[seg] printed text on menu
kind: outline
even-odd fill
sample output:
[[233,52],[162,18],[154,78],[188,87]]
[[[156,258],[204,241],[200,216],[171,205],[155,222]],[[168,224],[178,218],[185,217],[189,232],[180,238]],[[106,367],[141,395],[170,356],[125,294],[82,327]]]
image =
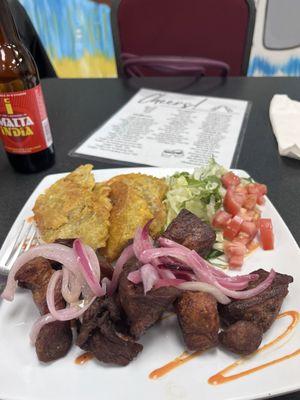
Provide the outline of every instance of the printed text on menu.
[[238,140],[248,108],[248,101],[190,95],[141,89],[132,99],[74,151],[76,155],[89,156],[161,167],[191,167],[205,165],[212,156],[219,163],[226,167],[230,167]]

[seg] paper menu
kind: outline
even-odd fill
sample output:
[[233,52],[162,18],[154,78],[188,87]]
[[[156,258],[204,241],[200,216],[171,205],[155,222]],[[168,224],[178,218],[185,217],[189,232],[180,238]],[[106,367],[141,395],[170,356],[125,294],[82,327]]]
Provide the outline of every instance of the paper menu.
[[101,158],[162,167],[189,167],[205,165],[212,156],[221,164],[226,167],[230,167],[238,141],[249,107],[249,102],[241,100],[227,99],[141,89],[136,95],[105,123],[73,151],[73,155]]

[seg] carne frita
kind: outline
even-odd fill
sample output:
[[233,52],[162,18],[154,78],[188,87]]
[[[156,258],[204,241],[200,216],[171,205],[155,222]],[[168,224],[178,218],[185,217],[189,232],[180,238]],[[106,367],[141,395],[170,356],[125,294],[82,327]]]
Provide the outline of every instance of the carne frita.
[[[222,320],[227,326],[240,320],[250,321],[261,327],[264,332],[269,329],[279,312],[284,299],[288,293],[288,285],[293,282],[293,278],[288,275],[277,273],[271,285],[261,293],[248,299],[242,300],[234,300],[227,305],[223,305],[219,304],[219,312]],[[259,279],[250,283],[248,288],[253,288],[266,278],[268,272],[262,269],[252,272],[259,275]]]
[[242,355],[248,355],[252,353],[257,350],[261,343],[263,336],[263,332],[260,326],[252,322],[240,320],[231,325],[224,330],[220,332],[219,337],[219,342],[227,349],[232,352]]
[[[37,337],[35,345],[37,355],[40,361],[45,362],[50,362],[65,356],[68,352],[72,344],[73,337],[70,325],[70,321],[55,321],[49,323],[42,327]],[[42,257],[38,257],[27,263],[20,269],[16,275],[16,279],[21,287],[31,290],[32,292],[33,299],[41,314],[43,315],[49,312],[47,305],[46,298],[47,286],[51,277],[54,272],[51,265],[50,261]],[[65,307],[65,302],[58,287],[57,287],[55,295],[55,302],[57,310]]]
[[[101,255],[99,249],[97,249],[96,252],[97,257],[99,262],[101,271],[101,275],[102,277],[106,277],[110,279],[112,278],[113,271],[113,267],[112,266],[106,259],[106,258]],[[71,248],[72,248],[75,238],[72,238],[68,239],[56,239],[55,242],[56,243],[62,244]],[[58,267],[57,263],[53,262],[51,262],[53,268],[58,268]]]
[[217,309],[217,303],[214,297],[210,293],[184,291],[176,303],[176,310],[179,324],[181,328],[186,346],[190,350],[203,351],[216,346],[218,342],[218,333],[220,326],[219,321],[219,317]]
[[84,350],[92,352],[98,360],[107,363],[112,363],[123,366],[127,365],[131,361],[142,351],[143,347],[134,341],[128,334],[124,333],[124,321],[122,321],[122,311],[113,297],[108,297],[104,298],[97,298],[88,310],[84,313],[82,322],[80,326],[76,344]]
[[153,289],[145,295],[141,284],[135,285],[127,279],[129,273],[138,269],[138,261],[133,259],[125,266],[119,280],[119,287],[118,291],[121,304],[128,318],[130,326],[130,333],[136,338],[138,338],[145,333],[145,331],[157,322],[165,311],[173,304],[179,294],[179,290],[174,287],[164,287],[157,289]]
[[192,250],[194,250],[202,256],[206,256],[212,248],[213,245],[216,239],[216,235],[214,231],[211,226],[204,222],[193,213],[185,209],[183,209],[171,223],[163,234],[163,238],[164,237],[180,244]]

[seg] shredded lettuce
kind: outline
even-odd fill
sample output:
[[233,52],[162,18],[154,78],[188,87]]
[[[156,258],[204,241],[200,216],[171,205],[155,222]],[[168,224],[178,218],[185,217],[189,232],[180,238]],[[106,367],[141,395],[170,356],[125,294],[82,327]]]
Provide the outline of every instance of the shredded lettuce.
[[[212,158],[206,168],[196,168],[193,174],[186,172],[176,173],[166,179],[169,189],[167,193],[165,202],[167,209],[167,220],[166,227],[178,214],[184,208],[190,211],[207,223],[211,223],[214,215],[217,210],[221,208],[226,190],[222,187],[221,177],[228,171],[223,167],[216,163]],[[216,231],[216,241],[211,252],[208,256],[209,261],[219,267],[225,268],[227,264],[223,258],[223,233],[220,231]]]
[[211,159],[207,167],[195,169],[193,175],[187,172],[175,173],[173,176],[166,178],[169,188],[165,201],[167,209],[167,226],[176,217],[181,210],[185,208],[193,213],[206,222],[211,223],[213,216],[222,205],[222,200],[225,192],[222,186],[221,180],[221,176],[227,172],[225,168],[216,163],[214,159]]

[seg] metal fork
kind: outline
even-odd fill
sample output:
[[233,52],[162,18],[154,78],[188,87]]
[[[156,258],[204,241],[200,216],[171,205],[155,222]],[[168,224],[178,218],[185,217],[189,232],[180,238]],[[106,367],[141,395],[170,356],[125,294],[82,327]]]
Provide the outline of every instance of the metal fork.
[[19,255],[23,252],[28,250],[32,245],[35,241],[38,242],[37,233],[36,227],[32,224],[24,220],[19,229],[17,233],[14,241],[9,245],[4,254],[0,262],[0,293],[3,291],[9,271]]

